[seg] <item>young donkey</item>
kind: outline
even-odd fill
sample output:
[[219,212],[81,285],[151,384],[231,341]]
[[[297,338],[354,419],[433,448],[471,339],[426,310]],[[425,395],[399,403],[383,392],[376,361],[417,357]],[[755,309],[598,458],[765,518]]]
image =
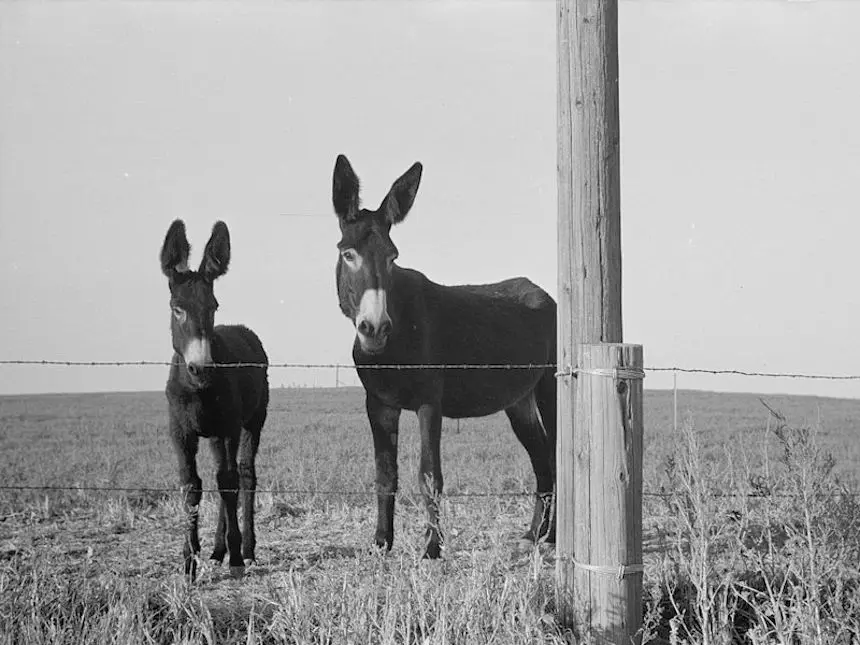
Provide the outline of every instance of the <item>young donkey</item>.
[[[180,480],[184,492],[187,520],[184,550],[185,572],[194,579],[200,546],[198,534],[198,510],[201,497],[201,481],[196,469],[196,456],[199,437],[209,438],[217,469],[216,480],[222,497],[211,559],[220,563],[228,551],[231,573],[238,578],[255,558],[254,497],[256,486],[255,457],[259,444],[261,429],[266,419],[268,400],[267,356],[259,339],[252,331],[241,325],[214,326],[214,315],[218,305],[213,292],[213,281],[227,272],[230,258],[230,242],[228,228],[221,220],[215,223],[197,272],[188,270],[189,245],[183,221],[175,220],[168,229],[161,252],[161,267],[169,282],[173,357],[166,389],[170,432],[179,461]],[[237,516],[238,490],[243,494],[244,526],[240,533]],[[216,368],[212,366],[236,363],[264,365]]]
[[[555,541],[551,502],[555,482],[556,384],[553,365],[556,360],[556,304],[549,295],[526,278],[513,278],[495,284],[448,286],[436,284],[417,271],[395,265],[398,252],[389,235],[392,225],[403,221],[413,204],[423,169],[418,162],[396,181],[376,211],[359,208],[359,181],[345,156],[338,156],[333,172],[333,203],[342,234],[336,271],[340,309],[356,326],[353,358],[366,392],[366,408],[374,440],[378,505],[376,545],[390,549],[393,541],[394,494],[398,484],[397,452],[399,419],[402,408],[418,412],[421,442],[419,483],[428,513],[425,557],[439,558],[442,536],[439,528],[437,500],[443,485],[440,458],[441,417],[459,418],[484,416],[504,410],[518,439],[528,452],[538,484],[533,517],[525,539]],[[465,365],[538,365],[511,369],[452,368],[374,369],[374,365]]]

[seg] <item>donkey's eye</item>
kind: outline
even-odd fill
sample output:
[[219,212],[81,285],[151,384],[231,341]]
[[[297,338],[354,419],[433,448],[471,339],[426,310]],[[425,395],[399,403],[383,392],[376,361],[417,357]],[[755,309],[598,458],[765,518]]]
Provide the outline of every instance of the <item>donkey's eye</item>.
[[354,262],[357,256],[354,250],[350,249],[342,251],[342,258],[348,262]]
[[182,308],[178,307],[172,307],[172,311],[174,318],[181,323],[185,321],[186,316],[186,312]]

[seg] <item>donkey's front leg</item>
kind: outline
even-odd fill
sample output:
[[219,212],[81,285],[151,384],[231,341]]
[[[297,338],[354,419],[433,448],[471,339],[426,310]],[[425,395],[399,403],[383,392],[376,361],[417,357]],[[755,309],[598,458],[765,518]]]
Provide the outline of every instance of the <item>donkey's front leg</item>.
[[378,547],[390,550],[393,545],[395,496],[398,485],[397,453],[400,409],[387,405],[368,391],[366,398],[366,408],[373,436],[375,454],[378,513],[377,527],[375,535],[375,542]]
[[197,472],[196,457],[198,442],[196,434],[192,433],[186,433],[179,423],[171,421],[171,434],[178,459],[180,486],[183,493],[185,512],[185,539],[183,548],[184,564],[184,571],[193,581],[196,577],[197,569],[197,560],[200,550],[200,546],[198,530],[199,516],[199,506],[202,494],[202,482]]
[[418,412],[421,442],[421,452],[419,472],[419,486],[424,498],[427,512],[426,545],[425,558],[435,559],[441,556],[442,533],[439,524],[439,516],[438,501],[443,489],[443,481],[440,457],[440,447],[442,420],[441,405],[436,403],[420,405]]
[[241,577],[244,573],[244,564],[241,552],[241,534],[238,523],[237,512],[238,488],[239,483],[237,463],[238,436],[226,438],[214,438],[210,441],[216,466],[216,480],[220,493],[224,517],[226,521],[226,538],[230,569],[234,577]]

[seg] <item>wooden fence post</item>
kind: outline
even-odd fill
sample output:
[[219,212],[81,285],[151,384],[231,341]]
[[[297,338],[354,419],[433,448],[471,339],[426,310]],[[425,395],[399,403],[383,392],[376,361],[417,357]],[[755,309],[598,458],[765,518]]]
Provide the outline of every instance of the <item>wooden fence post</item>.
[[[620,406],[615,417],[580,413],[576,407],[609,411],[625,396],[626,406],[637,405],[630,392],[638,388],[641,409],[641,379],[618,379],[590,374],[573,376],[585,367],[578,353],[584,344],[622,343],[620,207],[620,144],[617,23],[617,0],[557,0],[558,160],[558,271],[559,323],[558,370],[564,374],[558,388],[557,581],[560,620],[609,643],[618,632],[609,618],[614,616],[629,635],[637,631],[641,623],[641,575],[623,575],[618,596],[597,569],[577,569],[576,565],[640,565],[635,553],[641,553],[641,412],[638,425],[623,425]],[[625,517],[606,518],[588,496],[599,483],[594,476],[617,472],[602,466],[595,471],[596,458],[603,464],[626,464],[624,502],[616,500]],[[609,359],[601,369],[630,364],[641,368],[641,350],[621,348],[620,352],[597,357]],[[639,427],[639,458],[628,460],[627,447],[636,443],[630,435],[620,442],[614,434],[632,432]],[[591,560],[605,554],[591,549],[594,544],[624,545],[625,552],[606,554],[606,561]],[[621,488],[616,480],[605,482],[609,489],[597,494],[621,496]],[[602,531],[616,532],[623,526],[625,538],[603,536]],[[591,483],[578,485],[580,467],[587,469],[580,475]],[[624,396],[612,388],[626,388]],[[585,389],[580,397],[578,379]],[[627,530],[638,525],[638,534]]]
[[576,519],[573,556],[567,562],[567,571],[572,572],[573,618],[578,633],[590,635],[597,643],[629,643],[641,626],[642,614],[642,475],[643,429],[642,398],[643,358],[641,345],[605,344],[580,345],[577,379],[573,441],[567,458],[574,466],[573,506]]

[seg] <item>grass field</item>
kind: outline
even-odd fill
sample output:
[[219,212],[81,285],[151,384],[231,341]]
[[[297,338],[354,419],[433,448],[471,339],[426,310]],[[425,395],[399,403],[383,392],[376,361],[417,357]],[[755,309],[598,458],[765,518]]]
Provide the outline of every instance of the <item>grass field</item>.
[[[258,459],[259,489],[258,502],[258,563],[238,582],[225,569],[210,568],[191,586],[180,576],[182,533],[175,460],[166,432],[166,407],[162,393],[21,396],[0,398],[0,468],[5,486],[69,486],[71,491],[0,491],[0,643],[89,642],[490,643],[573,642],[554,619],[554,552],[551,546],[530,549],[517,542],[530,516],[533,474],[503,415],[444,424],[442,445],[445,482],[442,517],[447,546],[442,562],[420,561],[423,512],[417,486],[418,436],[414,415],[403,414],[399,458],[401,478],[394,550],[385,557],[369,549],[375,518],[372,447],[360,389],[275,389]],[[645,637],[680,643],[855,643],[858,636],[858,518],[853,497],[844,495],[860,463],[860,400],[767,396],[766,401],[788,421],[775,420],[755,395],[679,392],[679,410],[685,430],[674,431],[671,392],[645,391],[645,489],[674,492],[671,497],[645,497],[646,588],[651,599]],[[201,528],[204,556],[211,547],[216,498],[204,495]],[[210,457],[204,445],[200,459],[204,486],[214,486]],[[171,490],[99,492],[84,490],[88,486]]]

